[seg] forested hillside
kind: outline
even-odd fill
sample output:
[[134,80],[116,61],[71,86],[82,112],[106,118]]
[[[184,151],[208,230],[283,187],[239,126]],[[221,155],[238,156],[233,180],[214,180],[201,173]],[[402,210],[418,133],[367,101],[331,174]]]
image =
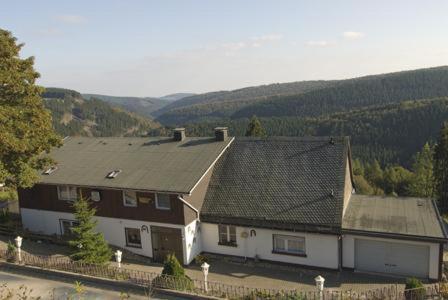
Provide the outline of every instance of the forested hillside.
[[316,82],[301,92],[293,95],[278,95],[260,98],[241,97],[237,100],[230,101],[222,100],[212,100],[208,94],[194,96],[195,98],[206,97],[207,101],[195,102],[191,105],[178,106],[186,102],[193,97],[183,99],[163,108],[164,112],[156,119],[165,124],[178,125],[183,123],[200,122],[212,119],[227,118],[234,119],[247,118],[255,114],[260,117],[315,117],[362,108],[401,102],[407,100],[428,99],[437,97],[448,96],[448,67],[433,68],[371,76],[340,81],[322,82]]
[[[401,164],[407,166],[411,165],[411,158],[427,141],[434,142],[443,121],[448,120],[448,97],[425,100],[404,101],[399,103],[359,109],[346,112],[311,118],[283,117],[259,118],[268,136],[329,136],[342,135],[351,137],[353,156],[367,162],[377,159],[384,165],[391,164]],[[229,126],[232,135],[243,136],[249,121],[248,117],[238,119],[225,119],[196,123],[186,124],[188,135],[211,135],[214,126]]]
[[93,98],[87,101],[78,92],[71,90],[55,88],[47,88],[43,96],[47,108],[51,111],[53,119],[53,126],[58,133],[63,136],[74,136],[78,135],[91,136],[124,136],[145,135],[149,131],[161,127],[158,123],[113,106],[103,101]]
[[[219,115],[221,108],[233,111],[246,105],[260,101],[263,101],[274,95],[278,96],[295,95],[330,86],[338,82],[336,81],[303,81],[297,82],[277,84],[273,84],[251,87],[230,91],[223,91],[213,92],[186,97],[162,108],[153,114],[157,116],[161,115],[164,120],[170,115],[165,116],[164,113],[172,111],[182,111],[183,108],[192,108],[192,111],[198,112],[197,116],[205,116],[211,112],[215,112]],[[224,112],[225,116],[230,113]]]
[[146,117],[151,117],[151,115],[154,111],[158,110],[167,105],[172,101],[168,100],[156,98],[144,97],[130,97],[112,96],[96,94],[82,94],[83,97],[88,100],[93,99],[98,99],[104,101],[113,105],[118,106],[128,111],[133,112]]

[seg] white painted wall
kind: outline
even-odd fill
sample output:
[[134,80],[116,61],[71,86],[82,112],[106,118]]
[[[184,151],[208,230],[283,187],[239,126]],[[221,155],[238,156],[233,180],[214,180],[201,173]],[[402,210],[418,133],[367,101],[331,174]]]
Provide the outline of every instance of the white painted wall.
[[[183,259],[185,264],[190,263],[195,256],[200,250],[197,245],[200,245],[200,239],[196,237],[196,243],[193,243],[194,235],[198,236],[196,228],[196,221],[188,225],[191,230],[186,229],[187,226],[148,222],[124,219],[101,217],[93,217],[98,221],[97,228],[98,232],[102,232],[108,243],[128,250],[137,254],[149,257],[153,257],[151,239],[151,226],[155,226],[175,228],[181,229],[182,233],[183,250],[184,255]],[[32,209],[21,208],[22,223],[25,228],[31,231],[50,235],[54,234],[61,235],[60,219],[74,220],[73,214],[69,213]],[[142,248],[126,247],[125,227],[134,228],[142,228],[143,224],[148,227],[148,232],[145,231],[141,232]],[[188,243],[193,246],[188,247]]]
[[[237,247],[218,245],[218,225],[209,223],[201,223],[202,249],[205,252],[253,258],[256,254],[261,259],[296,264],[336,269],[338,268],[338,239],[336,235],[315,234],[284,231],[255,228],[237,227]],[[273,247],[273,234],[278,234],[305,237],[305,244],[307,257],[302,257],[272,253]],[[241,233],[245,231],[249,234],[251,229],[256,230],[256,236],[242,238]]]
[[192,262],[196,256],[197,255],[202,252],[201,235],[199,229],[199,225],[198,227],[199,222],[195,220],[191,223],[189,225],[185,226],[183,235],[185,238],[185,242],[186,250],[184,251],[185,255],[185,259],[184,259],[187,263],[188,264]]
[[439,244],[437,243],[422,242],[392,239],[379,238],[373,237],[350,235],[343,235],[343,267],[350,268],[355,268],[355,239],[364,239],[382,241],[387,241],[395,243],[399,243],[421,245],[425,245],[430,247],[429,254],[430,255],[429,262],[429,277],[432,279],[438,279],[439,257]]

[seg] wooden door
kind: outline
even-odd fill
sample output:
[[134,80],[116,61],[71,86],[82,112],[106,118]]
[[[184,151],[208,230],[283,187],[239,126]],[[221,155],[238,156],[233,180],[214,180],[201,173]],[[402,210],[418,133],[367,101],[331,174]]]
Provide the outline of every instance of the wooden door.
[[154,226],[151,226],[151,235],[152,241],[153,257],[154,261],[159,262],[163,262],[168,254],[174,254],[181,264],[183,264],[183,258],[182,235],[180,229]]

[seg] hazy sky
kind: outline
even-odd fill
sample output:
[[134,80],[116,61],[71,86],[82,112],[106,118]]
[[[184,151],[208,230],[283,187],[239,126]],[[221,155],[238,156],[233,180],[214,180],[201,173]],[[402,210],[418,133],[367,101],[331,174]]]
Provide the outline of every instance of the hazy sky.
[[247,0],[203,1],[184,0],[134,1],[95,1],[45,1],[2,0],[0,11],[0,27],[11,31],[25,46],[22,55],[36,57],[36,68],[41,74],[40,84],[74,89],[84,93],[100,93],[113,95],[156,96],[178,92],[203,92],[270,83],[317,79],[334,79],[448,64],[448,1],[391,1],[344,0],[312,1],[251,1]]

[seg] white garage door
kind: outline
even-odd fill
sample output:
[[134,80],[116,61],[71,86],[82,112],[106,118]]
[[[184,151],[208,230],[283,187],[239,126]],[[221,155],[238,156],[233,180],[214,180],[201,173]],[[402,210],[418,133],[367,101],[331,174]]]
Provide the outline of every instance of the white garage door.
[[429,275],[429,246],[425,246],[393,242],[389,242],[361,239],[355,239],[355,270],[384,273],[407,276],[413,276],[423,278],[427,278]]

